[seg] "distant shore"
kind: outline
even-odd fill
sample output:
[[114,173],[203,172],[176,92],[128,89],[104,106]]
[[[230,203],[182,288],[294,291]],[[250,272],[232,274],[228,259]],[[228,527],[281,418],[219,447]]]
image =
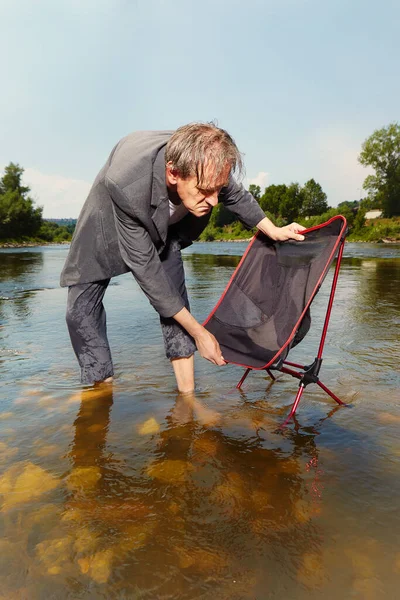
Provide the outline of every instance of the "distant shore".
[[40,240],[33,242],[0,242],[0,249],[9,248],[20,248],[31,247],[44,246],[61,245],[70,244],[72,241],[49,242]]
[[[32,248],[41,246],[45,246],[66,245],[71,243],[70,241],[52,242],[40,241],[35,242],[10,242],[0,243],[0,249],[5,249]],[[347,240],[351,243],[359,243],[384,244],[396,244],[400,245],[400,239],[385,238],[378,241],[370,242],[362,240]],[[210,241],[196,240],[202,243],[228,243],[249,242],[252,238],[251,236],[250,238],[236,239],[217,239]]]

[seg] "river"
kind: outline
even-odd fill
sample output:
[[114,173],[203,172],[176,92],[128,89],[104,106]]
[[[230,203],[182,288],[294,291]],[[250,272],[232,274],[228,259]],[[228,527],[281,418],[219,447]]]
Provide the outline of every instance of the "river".
[[[288,375],[280,375],[273,385],[265,372],[251,372],[241,391],[234,389],[244,370],[231,364],[220,369],[196,357],[196,396],[187,400],[177,395],[172,370],[164,356],[158,318],[129,273],[113,280],[105,296],[110,344],[116,371],[115,384],[107,389],[82,389],[64,321],[66,294],[57,281],[69,247],[59,246],[0,250],[0,597],[9,600],[74,599],[226,599],[233,600],[358,598],[372,600],[397,598],[400,579],[400,372],[400,245],[346,244],[320,377],[349,407],[339,407],[316,386],[307,387],[294,422],[284,429],[279,428],[293,401],[298,383]],[[243,243],[197,243],[183,252],[192,312],[201,322],[215,305],[247,244]],[[289,357],[306,364],[316,356],[333,269],[312,306],[313,329]]]

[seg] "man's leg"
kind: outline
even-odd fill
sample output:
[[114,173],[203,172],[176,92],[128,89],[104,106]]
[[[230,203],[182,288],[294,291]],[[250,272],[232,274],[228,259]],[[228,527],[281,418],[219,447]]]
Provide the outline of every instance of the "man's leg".
[[[196,347],[194,340],[173,318],[167,318],[160,317],[166,353],[172,364],[177,382],[178,390],[183,393],[194,391],[194,354]],[[180,246],[179,240],[174,239],[170,239],[160,257],[164,267],[168,275],[175,285],[185,303],[186,308],[189,310],[189,304],[185,282],[185,278]]]
[[172,364],[179,392],[184,393],[188,393],[193,391],[195,386],[194,375],[194,354],[188,357],[176,358],[170,358]]
[[86,284],[80,284],[69,287],[66,319],[73,348],[81,368],[81,383],[90,384],[110,380],[113,375],[113,368],[110,350],[107,337],[106,322],[106,314],[102,301],[110,279]]

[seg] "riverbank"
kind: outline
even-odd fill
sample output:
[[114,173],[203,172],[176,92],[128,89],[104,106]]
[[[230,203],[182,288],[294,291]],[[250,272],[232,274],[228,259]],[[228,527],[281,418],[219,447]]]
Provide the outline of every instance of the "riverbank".
[[41,240],[36,240],[34,241],[4,241],[0,243],[0,249],[5,248],[17,248],[45,246],[54,245],[61,245],[70,244],[71,240],[63,241],[50,241],[52,242]]
[[[66,245],[70,244],[70,241],[52,242],[38,241],[36,242],[22,242],[4,243],[0,243],[0,249],[6,249],[31,248],[45,246],[53,246]],[[381,245],[381,244],[394,245],[400,245],[400,239],[391,239],[389,238],[376,241],[368,241],[364,240],[347,238],[347,241],[353,243],[367,243]],[[234,239],[217,239],[205,241],[203,240],[199,240],[203,243],[228,243],[249,242],[253,237],[248,238]]]

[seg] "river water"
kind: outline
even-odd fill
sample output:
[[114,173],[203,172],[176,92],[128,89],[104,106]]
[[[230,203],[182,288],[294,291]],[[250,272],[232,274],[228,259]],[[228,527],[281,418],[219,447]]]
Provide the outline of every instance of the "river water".
[[[399,363],[400,287],[400,246],[347,244],[326,344],[320,379],[350,406],[340,408],[316,386],[307,387],[294,422],[280,430],[297,390],[296,380],[282,374],[272,386],[266,372],[251,372],[240,392],[234,388],[244,369],[229,365],[220,369],[196,357],[197,394],[190,399],[177,396],[172,370],[164,356],[158,318],[129,274],[114,279],[105,296],[109,335],[116,371],[113,387],[81,390],[76,364],[64,321],[66,290],[58,288],[58,278],[69,247],[57,246],[0,250],[0,598],[8,600],[71,599],[315,599],[358,598],[364,600],[397,599],[400,580],[400,384]],[[220,296],[247,244],[243,243],[197,243],[183,253],[193,314],[203,321]],[[313,328],[288,359],[308,364],[316,356],[333,270],[312,305]]]

